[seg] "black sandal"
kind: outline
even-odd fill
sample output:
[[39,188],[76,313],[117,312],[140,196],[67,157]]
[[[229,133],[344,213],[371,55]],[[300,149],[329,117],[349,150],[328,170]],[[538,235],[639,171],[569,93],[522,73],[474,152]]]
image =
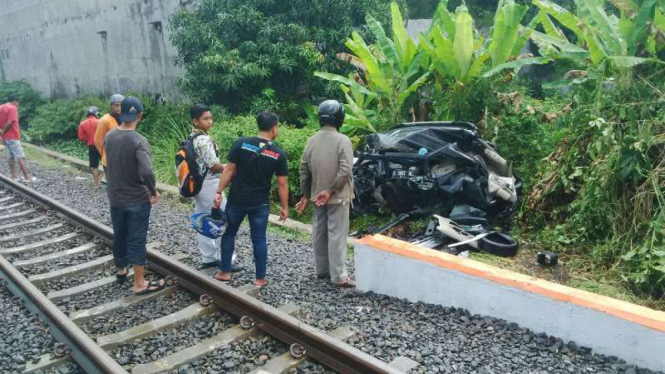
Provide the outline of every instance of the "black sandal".
[[133,294],[139,296],[141,295],[145,295],[156,292],[162,290],[165,286],[165,282],[161,281],[150,281],[146,287],[146,288],[141,291],[137,292]]
[[123,274],[116,273],[116,278],[118,282],[124,282],[127,278],[129,273],[129,269],[126,267],[124,268],[120,268],[119,270],[125,269],[127,273]]

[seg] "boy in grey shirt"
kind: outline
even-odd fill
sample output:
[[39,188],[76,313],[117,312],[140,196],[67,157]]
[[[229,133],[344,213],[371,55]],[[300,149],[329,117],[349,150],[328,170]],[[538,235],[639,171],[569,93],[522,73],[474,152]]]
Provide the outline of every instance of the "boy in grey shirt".
[[137,296],[161,290],[164,286],[164,280],[148,282],[143,275],[146,262],[146,242],[151,206],[159,202],[159,194],[156,190],[156,180],[152,170],[151,161],[147,140],[135,131],[142,118],[143,105],[136,97],[127,97],[121,102],[120,126],[106,135],[104,142],[107,164],[107,190],[110,203],[112,224],[114,230],[113,251],[115,263],[118,269],[117,276],[119,281],[126,279],[129,264],[133,265],[134,274],[133,291]]

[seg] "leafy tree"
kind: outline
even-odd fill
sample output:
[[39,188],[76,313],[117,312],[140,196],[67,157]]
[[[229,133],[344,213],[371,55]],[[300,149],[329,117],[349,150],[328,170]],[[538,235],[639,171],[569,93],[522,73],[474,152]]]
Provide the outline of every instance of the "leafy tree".
[[[225,105],[233,112],[244,112],[267,102],[281,102],[280,113],[288,119],[303,115],[301,105],[295,105],[306,99],[330,94],[329,85],[313,77],[313,71],[321,69],[341,73],[346,66],[337,60],[337,53],[343,51],[345,38],[354,30],[364,28],[365,15],[372,14],[380,21],[384,21],[390,14],[388,0],[301,0],[287,1],[265,0],[199,0],[192,9],[183,9],[171,17],[172,41],[178,51],[177,62],[186,68],[186,73],[183,82],[184,89],[194,98]],[[366,35],[367,29],[358,31]]]

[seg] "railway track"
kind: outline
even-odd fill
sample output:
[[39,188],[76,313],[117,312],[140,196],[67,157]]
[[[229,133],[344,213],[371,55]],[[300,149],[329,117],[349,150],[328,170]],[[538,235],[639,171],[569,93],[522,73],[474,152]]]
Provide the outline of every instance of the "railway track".
[[[404,373],[415,365],[403,356],[388,364],[342,342],[354,335],[350,329],[342,327],[325,333],[300,321],[297,317],[299,310],[296,305],[289,304],[276,308],[255,299],[259,290],[251,284],[237,289],[213,280],[208,273],[198,271],[180,262],[187,256],[167,256],[158,251],[159,242],[148,245],[148,270],[154,276],[166,277],[168,287],[154,294],[136,296],[131,294],[131,285],[121,285],[116,282],[110,245],[113,237],[112,229],[44,195],[0,174],[0,276],[15,297],[15,302],[21,302],[51,328],[50,332],[58,342],[51,354],[31,358],[24,369],[27,373],[53,369],[72,358],[86,373],[133,373],[137,374],[168,373],[208,355],[213,355],[230,346],[265,333],[281,344],[283,352],[262,360],[249,372],[257,374],[272,374],[289,372],[307,360],[313,360],[335,372],[353,374]],[[177,332],[189,324],[206,318],[218,328],[192,342],[186,342],[176,349],[156,350],[152,361],[131,365],[125,364],[122,353],[130,349],[146,349],[140,346],[142,340],[167,331]],[[148,318],[136,312],[159,300],[169,298],[174,301],[169,308],[159,308]],[[92,298],[93,294],[101,294],[104,299]],[[93,323],[108,316],[104,323]]]

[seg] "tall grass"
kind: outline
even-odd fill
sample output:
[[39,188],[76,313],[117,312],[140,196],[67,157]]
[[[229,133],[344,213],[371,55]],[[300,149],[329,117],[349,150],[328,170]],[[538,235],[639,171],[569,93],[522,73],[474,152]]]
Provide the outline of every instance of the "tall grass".
[[175,172],[175,155],[181,147],[183,141],[187,139],[191,131],[191,125],[173,120],[171,117],[166,117],[160,132],[154,132],[149,140],[151,147],[153,165],[157,179],[164,183],[176,185],[177,183]]

